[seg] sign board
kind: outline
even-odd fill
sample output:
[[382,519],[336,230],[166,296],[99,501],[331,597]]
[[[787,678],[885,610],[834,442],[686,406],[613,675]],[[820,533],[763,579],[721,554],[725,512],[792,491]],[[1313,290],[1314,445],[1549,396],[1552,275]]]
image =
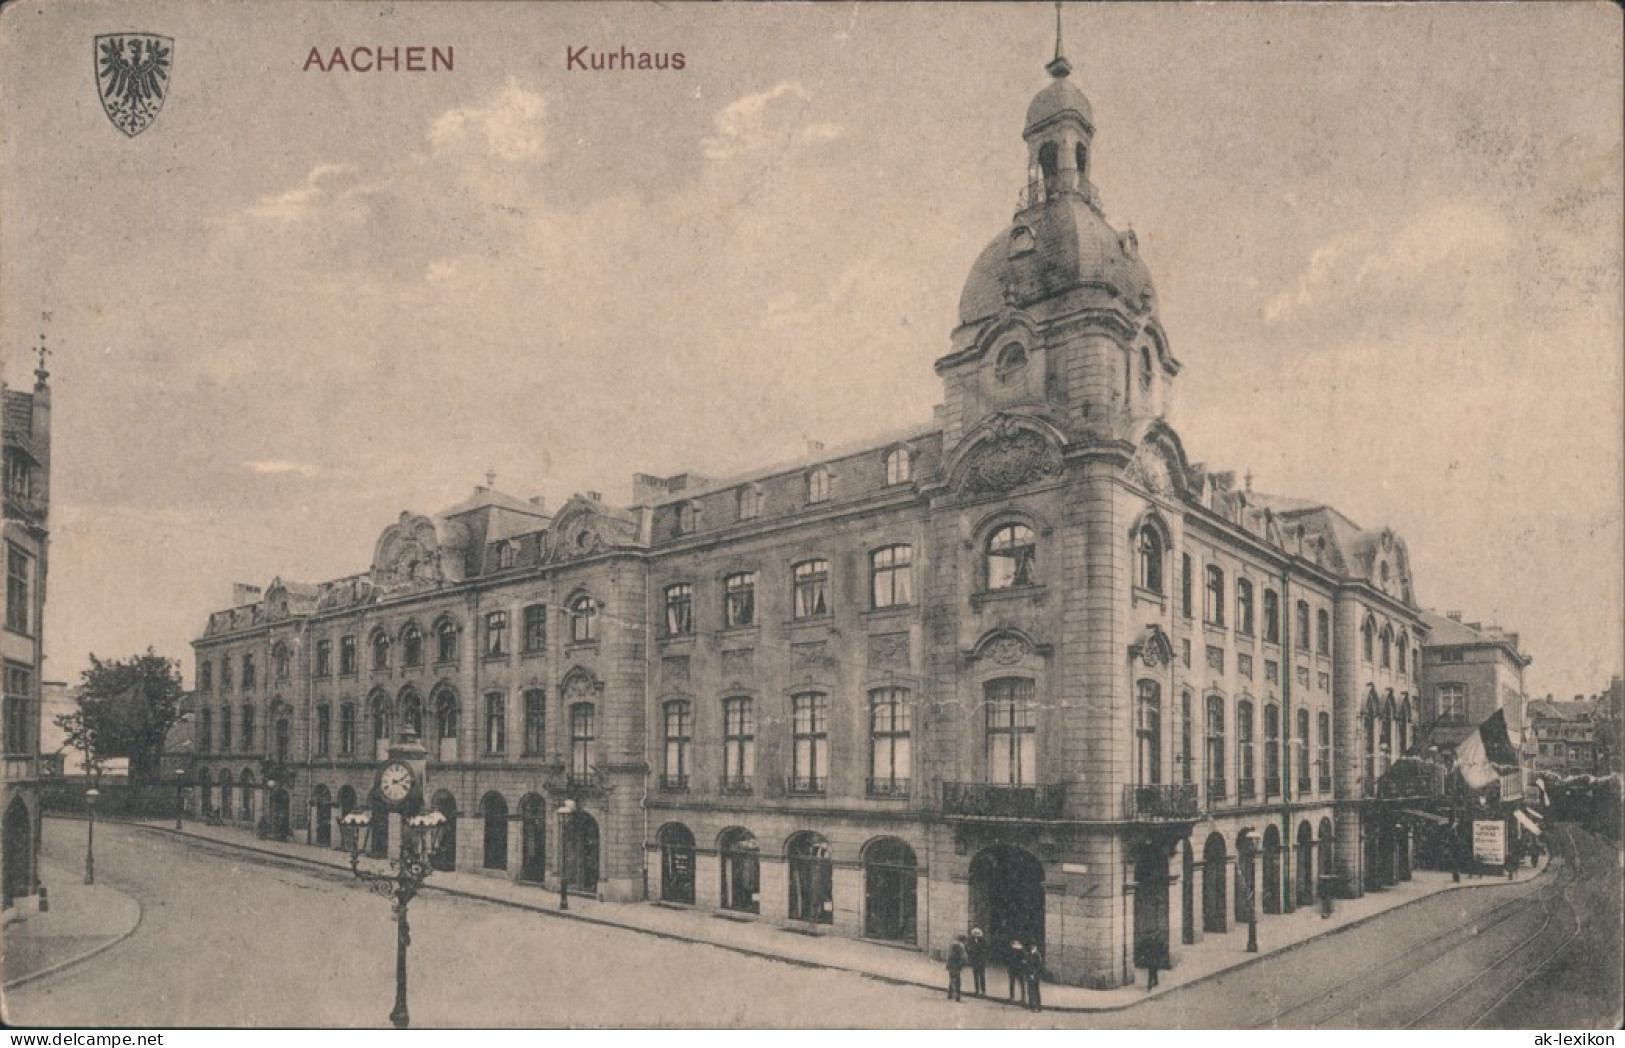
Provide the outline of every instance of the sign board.
[[1474,820],[1473,825],[1473,857],[1475,861],[1496,866],[1504,865],[1506,856],[1505,851],[1505,823],[1500,820]]
[[1518,771],[1503,773],[1500,777],[1500,799],[1504,802],[1510,802],[1522,800],[1524,795],[1523,772],[1520,768]]

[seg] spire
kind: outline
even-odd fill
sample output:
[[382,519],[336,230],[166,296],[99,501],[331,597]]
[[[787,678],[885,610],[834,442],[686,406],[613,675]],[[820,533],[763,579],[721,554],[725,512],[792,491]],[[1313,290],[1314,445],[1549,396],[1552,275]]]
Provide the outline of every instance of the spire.
[[1071,65],[1064,53],[1062,37],[1062,7],[1061,0],[1056,0],[1056,42],[1054,58],[1045,67],[1052,77],[1058,79],[1067,77],[1071,71]]
[[43,386],[50,375],[46,368],[46,361],[51,352],[46,345],[46,334],[41,332],[39,345],[36,350],[39,360],[38,368],[34,371],[38,386]]

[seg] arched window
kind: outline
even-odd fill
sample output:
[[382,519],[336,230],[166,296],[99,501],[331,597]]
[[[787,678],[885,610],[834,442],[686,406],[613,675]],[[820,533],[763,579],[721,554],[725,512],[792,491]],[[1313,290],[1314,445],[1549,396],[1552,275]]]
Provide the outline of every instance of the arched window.
[[522,609],[522,638],[523,652],[527,654],[540,654],[545,652],[547,637],[547,608],[545,604],[536,603],[528,605]]
[[793,746],[791,791],[801,793],[823,793],[827,789],[829,761],[829,695],[821,692],[808,692],[792,696],[792,738]]
[[1080,182],[1086,177],[1087,167],[1087,147],[1080,142],[1075,144],[1075,160],[1076,168]]
[[829,563],[823,559],[814,559],[795,564],[792,569],[793,609],[793,618],[798,620],[829,614],[828,599]]
[[1374,658],[1374,646],[1376,631],[1374,620],[1368,617],[1362,626],[1362,654],[1364,661],[1371,662]]
[[1223,799],[1227,796],[1226,783],[1225,706],[1224,699],[1218,695],[1209,695],[1206,699],[1206,771],[1210,801]]
[[886,453],[884,461],[885,481],[886,487],[906,483],[911,480],[911,463],[909,451],[906,447],[892,448]]
[[1038,156],[1041,177],[1047,182],[1053,179],[1058,172],[1058,146],[1053,142],[1046,142],[1041,145]]
[[1279,796],[1282,792],[1281,771],[1281,740],[1280,709],[1274,703],[1268,703],[1264,708],[1264,759],[1265,793],[1266,798]]
[[734,827],[720,835],[718,848],[721,868],[721,903],[724,909],[753,913],[759,912],[759,888],[760,847],[754,836],[746,829]]
[[724,700],[724,768],[721,786],[724,792],[748,792],[752,787],[754,764],[755,723],[753,701],[748,697],[731,697]]
[[663,767],[661,785],[664,790],[681,791],[688,789],[691,769],[691,755],[693,724],[691,703],[686,700],[671,700],[664,704],[664,740]]
[[1136,780],[1139,785],[1157,785],[1161,783],[1161,719],[1160,684],[1149,680],[1139,680],[1136,689],[1135,722],[1136,742]]
[[495,755],[506,753],[506,713],[504,695],[494,692],[486,695],[485,706],[485,731],[486,753]]
[[456,623],[449,619],[443,619],[435,627],[437,646],[437,661],[441,663],[448,663],[456,661],[458,654],[458,631]]
[[375,754],[380,759],[387,754],[387,745],[393,734],[393,712],[389,700],[384,695],[376,695],[371,699],[370,712]]
[[417,738],[421,738],[423,734],[423,706],[421,698],[415,690],[408,689],[402,695],[400,701],[403,725],[404,731]]
[[807,475],[807,499],[809,503],[820,503],[827,500],[830,496],[831,490],[831,474],[827,467],[819,466],[811,470]]
[[422,665],[423,659],[423,638],[422,631],[414,624],[408,624],[402,632],[403,664],[408,667],[417,667]]
[[789,863],[789,918],[820,923],[833,923],[831,850],[828,841],[818,833],[802,832],[792,837],[787,848]]
[[1409,640],[1406,634],[1402,633],[1398,636],[1397,643],[1397,667],[1400,673],[1404,674],[1407,670],[1407,651],[1409,644]]
[[1278,595],[1273,589],[1265,588],[1263,596],[1263,638],[1266,642],[1280,644],[1280,624],[1279,599]]
[[545,749],[545,692],[539,688],[529,688],[522,693],[523,711],[523,727],[522,752],[527,755],[542,755]]
[[439,758],[443,761],[455,761],[457,757],[457,740],[459,728],[459,707],[456,695],[444,687],[435,697],[435,724]]
[[1020,343],[1013,342],[1005,345],[1000,351],[995,363],[995,377],[1002,383],[1010,383],[1018,379],[1025,371],[1028,361],[1027,353]]
[[988,589],[998,589],[1032,585],[1036,583],[1036,540],[1032,529],[1023,524],[1011,523],[997,528],[988,539],[986,547],[986,576]]
[[908,545],[891,545],[870,552],[871,606],[876,609],[912,604],[912,548]]
[[1236,584],[1236,628],[1239,634],[1253,635],[1254,613],[1254,605],[1253,586],[1250,580],[1238,577]]
[[570,755],[569,778],[573,784],[592,785],[595,762],[595,744],[596,732],[595,708],[591,703],[581,702],[573,705],[569,712],[570,740]]
[[506,611],[497,610],[488,612],[485,617],[485,644],[484,655],[488,658],[505,657],[508,652],[507,638],[508,618]]
[[1036,718],[1034,681],[1026,678],[1000,678],[984,684],[986,764],[989,783],[1006,785],[1033,785],[1036,781]]
[[1247,699],[1237,702],[1237,796],[1240,801],[1251,801],[1256,795],[1256,775],[1253,730],[1253,703]]
[[1377,714],[1374,696],[1368,699],[1362,718],[1363,750],[1363,794],[1367,796],[1375,796],[1376,762],[1376,728]]
[[870,692],[870,772],[867,792],[872,796],[907,796],[910,789],[912,737],[911,732],[911,708],[906,689],[887,687]]
[[1222,627],[1225,622],[1225,582],[1223,569],[1216,565],[1208,565],[1206,569],[1206,579],[1204,621],[1208,624]]
[[914,942],[916,937],[917,892],[917,860],[913,849],[897,838],[879,838],[866,845],[862,854],[865,884],[864,915],[864,932],[866,937],[883,941]]
[[598,606],[590,595],[583,594],[574,598],[568,606],[571,624],[571,639],[573,643],[595,642],[598,638]]
[[346,702],[340,705],[339,734],[339,752],[341,756],[351,757],[355,755],[357,742],[357,713],[356,706],[350,702]]
[[1385,625],[1380,633],[1381,668],[1388,669],[1392,667],[1392,659],[1393,637],[1391,629]]
[[290,658],[288,649],[285,644],[278,643],[273,650],[273,672],[276,680],[280,681],[287,680],[289,676]]
[[1161,535],[1157,528],[1148,523],[1141,526],[1138,532],[1136,546],[1136,583],[1145,589],[1158,594],[1163,593],[1163,569],[1164,547]]
[[388,635],[381,631],[376,631],[371,638],[372,664],[372,669],[376,671],[387,669],[390,643]]
[[1139,380],[1142,391],[1150,391],[1153,377],[1152,362],[1152,356],[1149,347],[1142,346],[1140,350],[1140,358],[1141,366]]

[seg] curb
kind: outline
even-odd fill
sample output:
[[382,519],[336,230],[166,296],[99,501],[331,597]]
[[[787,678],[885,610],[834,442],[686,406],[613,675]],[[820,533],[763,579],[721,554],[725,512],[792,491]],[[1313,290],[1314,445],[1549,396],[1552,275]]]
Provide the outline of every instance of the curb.
[[[136,907],[136,920],[126,931],[75,956],[35,972],[21,976],[0,986],[0,990],[10,991],[81,964],[111,949],[133,936],[144,921],[145,911],[139,899],[121,891],[119,893],[130,900]],[[119,891],[109,885],[110,890]]]
[[[845,972],[888,985],[919,987],[939,994],[945,992],[943,985],[887,975],[827,962],[808,960],[661,930],[625,924],[594,917],[427,883],[425,890],[530,912],[546,917],[572,920],[597,926],[615,928],[671,941],[707,946],[741,955],[800,967]],[[1043,1006],[1041,1012],[1080,1014],[1116,1012],[1199,985],[1312,943],[1341,933],[1447,892],[1484,887],[1507,886],[1508,882],[1487,881],[1483,883],[1453,885],[1257,955],[1209,973],[1123,1003],[1088,1006],[1055,1004]],[[277,851],[152,824],[131,823],[137,828],[332,870],[347,870],[342,864]],[[989,997],[975,998],[991,1004],[1020,1006],[1020,1002]],[[1551,868],[1550,859],[1543,868],[1527,884],[1545,876]],[[91,953],[99,952],[117,943],[109,943]]]

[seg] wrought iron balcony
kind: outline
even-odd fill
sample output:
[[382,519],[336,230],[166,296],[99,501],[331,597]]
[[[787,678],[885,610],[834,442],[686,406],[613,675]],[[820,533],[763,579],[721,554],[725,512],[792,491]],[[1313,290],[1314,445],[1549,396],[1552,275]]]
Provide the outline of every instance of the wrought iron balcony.
[[678,793],[689,791],[689,775],[662,775],[660,779],[660,789],[664,792]]
[[1134,821],[1196,819],[1199,809],[1197,790],[1193,784],[1175,785],[1131,785],[1124,788],[1124,818]]
[[1332,789],[1332,778],[1328,775],[1323,775],[1318,778],[1317,787],[1319,793],[1330,793]]
[[827,777],[815,776],[792,776],[787,779],[787,791],[793,794],[804,794],[821,795],[827,791],[828,781]]
[[753,780],[751,776],[739,775],[725,775],[720,777],[719,788],[722,793],[729,794],[750,794],[753,789]]
[[1281,796],[1282,788],[1282,782],[1279,776],[1265,777],[1264,789],[1266,798]]
[[1256,781],[1249,779],[1238,780],[1236,793],[1237,803],[1242,803],[1252,801],[1256,798]]
[[1061,819],[1065,798],[1065,786],[1061,784],[1041,785],[1016,785],[985,783],[964,783],[942,782],[942,802],[944,814],[977,817],[1035,819]]
[[1208,779],[1207,786],[1207,795],[1210,806],[1220,803],[1227,799],[1227,784],[1225,779]]
[[867,780],[867,796],[874,797],[896,798],[909,796],[911,781],[906,778],[885,778],[881,779],[871,778]]

